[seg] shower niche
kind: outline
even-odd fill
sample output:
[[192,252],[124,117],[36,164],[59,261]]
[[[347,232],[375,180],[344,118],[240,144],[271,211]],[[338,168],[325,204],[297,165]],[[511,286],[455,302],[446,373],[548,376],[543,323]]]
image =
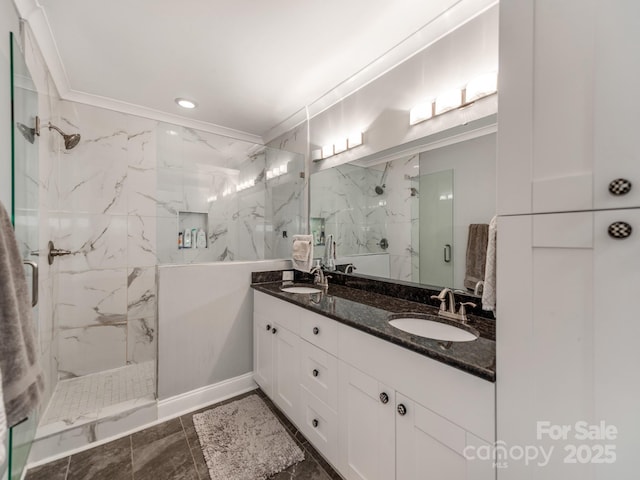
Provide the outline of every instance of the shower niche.
[[204,249],[208,248],[208,240],[207,236],[208,228],[208,213],[204,212],[179,211],[177,215],[177,220],[178,230],[176,240],[177,249]]

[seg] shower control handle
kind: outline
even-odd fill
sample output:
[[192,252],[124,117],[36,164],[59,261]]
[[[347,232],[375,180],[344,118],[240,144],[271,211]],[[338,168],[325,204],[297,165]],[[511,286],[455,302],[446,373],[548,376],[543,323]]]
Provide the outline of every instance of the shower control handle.
[[48,241],[48,265],[52,265],[55,257],[59,256],[63,256],[72,254],[72,252],[68,250],[60,249],[55,248],[55,247],[52,241]]
[[266,326],[266,330],[269,331],[270,331],[272,327],[270,326],[272,325],[268,324]]
[[313,419],[312,422],[313,427],[316,428],[318,427],[319,423],[320,422],[316,419]]
[[316,369],[315,368],[312,372],[312,374],[314,377],[318,377],[319,373],[320,372]]

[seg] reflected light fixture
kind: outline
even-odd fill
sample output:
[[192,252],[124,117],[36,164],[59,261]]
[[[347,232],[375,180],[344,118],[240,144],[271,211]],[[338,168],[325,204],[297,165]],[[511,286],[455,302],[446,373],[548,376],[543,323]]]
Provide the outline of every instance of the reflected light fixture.
[[353,148],[363,145],[363,132],[351,133],[347,138],[337,140],[332,144],[325,145],[318,149],[312,151],[311,154],[312,161],[316,162],[344,152]]
[[197,104],[194,101],[182,98],[176,98],[175,101],[180,107],[187,109],[192,109],[196,108]]

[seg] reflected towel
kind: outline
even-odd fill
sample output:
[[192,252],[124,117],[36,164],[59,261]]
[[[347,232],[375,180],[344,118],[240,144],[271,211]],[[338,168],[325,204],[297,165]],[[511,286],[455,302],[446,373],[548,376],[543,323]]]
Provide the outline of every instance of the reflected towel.
[[292,253],[293,267],[298,270],[306,272],[310,271],[312,267],[313,255],[313,239],[312,235],[294,235],[293,238]]
[[484,280],[489,226],[488,224],[470,224],[469,228],[466,255],[466,269],[464,283],[466,289],[474,290],[477,283]]
[[0,204],[0,368],[2,374],[2,385],[5,411],[8,425],[12,426],[29,416],[38,405],[43,388],[43,376],[39,365],[29,289],[27,285],[21,256],[10,219],[3,205]]
[[495,316],[496,310],[496,265],[497,231],[497,216],[494,216],[489,225],[488,240],[485,270],[484,287],[482,297],[482,309],[488,311],[492,311]]

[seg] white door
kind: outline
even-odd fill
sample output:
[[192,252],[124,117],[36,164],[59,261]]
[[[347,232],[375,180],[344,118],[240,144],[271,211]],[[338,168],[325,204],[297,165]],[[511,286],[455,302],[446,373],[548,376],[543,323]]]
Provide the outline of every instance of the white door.
[[272,347],[273,337],[272,333],[273,323],[260,315],[259,313],[254,313],[254,379],[262,389],[269,397],[273,396],[272,388],[273,380],[273,349]]
[[466,444],[466,431],[400,394],[396,392],[396,480],[423,480],[427,478],[442,480],[467,480],[467,463],[463,454]]
[[273,359],[274,365],[273,398],[274,403],[294,422],[298,422],[298,410],[300,402],[299,367],[300,360],[299,351],[299,346],[300,338],[296,335],[276,322],[272,327],[271,331],[273,339]]
[[385,387],[376,380],[343,362],[339,364],[339,413],[340,423],[339,429],[340,470],[348,480],[392,480],[395,476],[395,439],[394,390]]

